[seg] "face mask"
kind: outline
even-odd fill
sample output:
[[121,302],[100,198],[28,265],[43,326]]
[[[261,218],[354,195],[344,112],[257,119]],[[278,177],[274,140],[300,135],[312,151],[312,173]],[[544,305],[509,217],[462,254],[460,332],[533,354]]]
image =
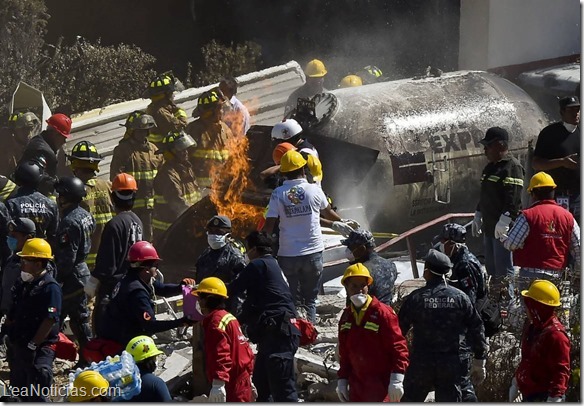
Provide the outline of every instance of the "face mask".
[[213,249],[219,249],[225,246],[226,244],[226,240],[227,234],[223,235],[209,234],[207,236],[209,246]]
[[21,272],[21,279],[25,282],[29,282],[33,280],[34,278],[32,274],[22,271]]
[[12,252],[15,252],[17,249],[18,240],[15,238],[11,236],[7,236],[7,244],[9,248]]
[[362,293],[361,293],[350,296],[350,299],[354,306],[358,308],[363,307],[367,300],[367,295]]
[[354,261],[355,259],[353,252],[347,247],[345,250],[345,257],[350,261]]
[[577,126],[578,125],[568,124],[570,123],[563,122],[564,127],[565,127],[568,132],[572,133],[576,130]]
[[198,313],[202,315],[203,315],[203,313],[201,309],[200,303],[200,299],[199,301],[198,299],[195,305],[195,308]]

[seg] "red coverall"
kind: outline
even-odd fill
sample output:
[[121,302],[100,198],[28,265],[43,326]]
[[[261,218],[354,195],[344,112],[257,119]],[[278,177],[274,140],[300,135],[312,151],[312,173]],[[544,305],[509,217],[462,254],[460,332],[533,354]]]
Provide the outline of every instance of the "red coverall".
[[541,394],[542,398],[551,397],[560,397],[565,394],[570,376],[570,342],[564,327],[553,313],[554,308],[526,298],[525,303],[529,312],[538,316],[532,318],[532,323],[528,324],[523,333],[521,345],[521,360],[515,375],[518,387],[524,398],[535,395]]
[[240,325],[236,318],[225,310],[214,310],[203,318],[204,340],[204,345],[206,357],[206,371],[208,380],[218,379],[226,382],[226,402],[252,402],[251,375],[253,370],[254,356],[247,339],[242,332]]
[[355,317],[355,312],[352,303],[345,309],[340,319],[338,341],[339,341],[340,367],[338,374],[339,379],[348,379],[349,387],[349,397],[351,402],[375,402],[388,401],[388,387],[391,373],[398,373],[404,374],[409,363],[407,343],[401,332],[397,316],[392,308],[380,302],[374,297],[361,310],[362,318],[358,324]]

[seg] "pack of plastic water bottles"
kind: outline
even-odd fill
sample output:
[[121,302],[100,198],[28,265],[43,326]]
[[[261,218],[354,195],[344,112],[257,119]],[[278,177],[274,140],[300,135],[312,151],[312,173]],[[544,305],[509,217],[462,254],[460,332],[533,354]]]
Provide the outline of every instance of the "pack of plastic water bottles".
[[141,389],[141,378],[139,369],[131,355],[124,350],[121,355],[117,355],[113,357],[108,356],[105,360],[98,363],[93,362],[90,366],[82,370],[79,367],[76,371],[69,374],[69,382],[71,386],[78,374],[89,369],[100,373],[110,384],[110,390],[107,392],[112,396],[111,401],[129,400],[140,393]]

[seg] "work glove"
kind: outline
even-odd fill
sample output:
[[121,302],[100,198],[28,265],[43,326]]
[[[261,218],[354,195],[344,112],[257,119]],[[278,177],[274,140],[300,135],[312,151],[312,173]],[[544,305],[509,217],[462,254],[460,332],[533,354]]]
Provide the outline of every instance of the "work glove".
[[496,239],[506,239],[506,237],[509,231],[510,225],[510,224],[512,220],[507,213],[505,213],[500,216],[499,220],[495,226],[494,235]]
[[471,374],[471,380],[474,386],[481,384],[485,380],[486,376],[486,359],[473,359],[473,361],[470,376]]
[[100,283],[98,279],[92,276],[91,275],[84,287],[84,291],[89,299],[93,298],[95,296]]
[[563,398],[561,397],[551,397],[549,395],[546,401],[547,402],[563,402]]
[[359,223],[355,220],[351,219],[341,219],[342,222],[345,223],[351,227],[355,230],[361,227]]
[[345,237],[348,237],[353,230],[354,232],[354,229],[348,224],[342,221],[334,221],[332,224],[332,229]]
[[175,111],[174,115],[176,118],[180,118],[182,117],[186,118],[187,116],[185,109],[179,108]]
[[181,285],[185,285],[194,286],[196,285],[196,283],[195,279],[189,278],[183,278],[181,282]]
[[337,386],[336,391],[339,398],[341,402],[349,402],[349,395],[348,380],[346,379],[339,379],[337,383]]
[[520,394],[519,391],[517,384],[516,378],[514,377],[513,377],[510,388],[509,389],[509,402],[514,402]]
[[251,401],[254,402],[257,400],[258,396],[257,388],[256,387],[253,383],[252,377],[250,377],[251,385],[251,390],[252,394]]
[[215,379],[214,378],[210,392],[208,401],[214,403],[221,403],[226,402],[226,395],[225,382],[221,380]]
[[482,233],[482,229],[481,231],[482,225],[482,213],[479,211],[475,211],[474,217],[473,219],[471,228],[473,237],[479,237]]
[[392,373],[390,377],[390,382],[388,388],[389,402],[399,402],[404,394],[404,390],[403,385],[404,375],[399,373]]

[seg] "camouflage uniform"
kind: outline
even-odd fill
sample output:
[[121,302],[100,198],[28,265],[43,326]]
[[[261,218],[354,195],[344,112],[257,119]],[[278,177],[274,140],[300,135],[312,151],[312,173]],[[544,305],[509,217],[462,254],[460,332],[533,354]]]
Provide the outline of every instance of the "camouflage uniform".
[[94,268],[102,233],[106,223],[115,216],[115,210],[111,198],[111,182],[100,179],[94,178],[88,180],[86,184],[87,195],[83,199],[80,206],[91,214],[95,220],[96,226],[95,232],[91,235],[91,248],[85,262],[91,272]]
[[397,268],[394,262],[388,259],[385,259],[374,252],[363,258],[359,258],[357,262],[361,262],[369,271],[373,279],[373,283],[369,288],[368,294],[376,298],[381,302],[389,306],[391,306],[394,290],[395,282],[397,278]]
[[[11,218],[7,208],[4,203],[0,202],[0,267],[4,267],[8,258],[12,254],[7,244],[8,228],[8,223],[10,222]],[[1,275],[0,278],[1,281]]]
[[83,288],[90,275],[89,269],[84,261],[89,253],[91,246],[91,236],[96,227],[94,218],[84,209],[75,205],[64,210],[57,234],[58,242],[55,252],[55,260],[57,268],[57,280],[62,286],[63,298],[61,316],[61,328],[67,315],[69,315],[71,328],[82,348],[91,337],[91,330],[89,322],[89,312],[87,308],[87,298],[84,292]]
[[187,120],[188,118],[186,112],[167,98],[161,98],[163,99],[152,101],[147,108],[146,113],[154,118],[157,126],[150,130],[150,134],[148,140],[158,145],[169,132],[178,132],[185,129],[187,126]]
[[475,358],[482,359],[486,358],[487,347],[482,320],[467,296],[458,289],[447,285],[441,277],[433,277],[425,286],[414,291],[406,298],[399,312],[400,329],[405,336],[412,327],[413,331],[413,339],[411,351],[411,361],[404,382],[404,395],[401,402],[423,402],[430,391],[434,388],[436,395],[436,401],[461,402],[461,373],[467,369],[460,361],[461,344],[468,332]]
[[31,219],[35,223],[36,229],[36,237],[47,239],[54,250],[56,246],[56,236],[59,219],[59,214],[57,204],[52,200],[34,189],[22,186],[18,188],[16,195],[6,201],[11,218],[15,218],[22,217]]

